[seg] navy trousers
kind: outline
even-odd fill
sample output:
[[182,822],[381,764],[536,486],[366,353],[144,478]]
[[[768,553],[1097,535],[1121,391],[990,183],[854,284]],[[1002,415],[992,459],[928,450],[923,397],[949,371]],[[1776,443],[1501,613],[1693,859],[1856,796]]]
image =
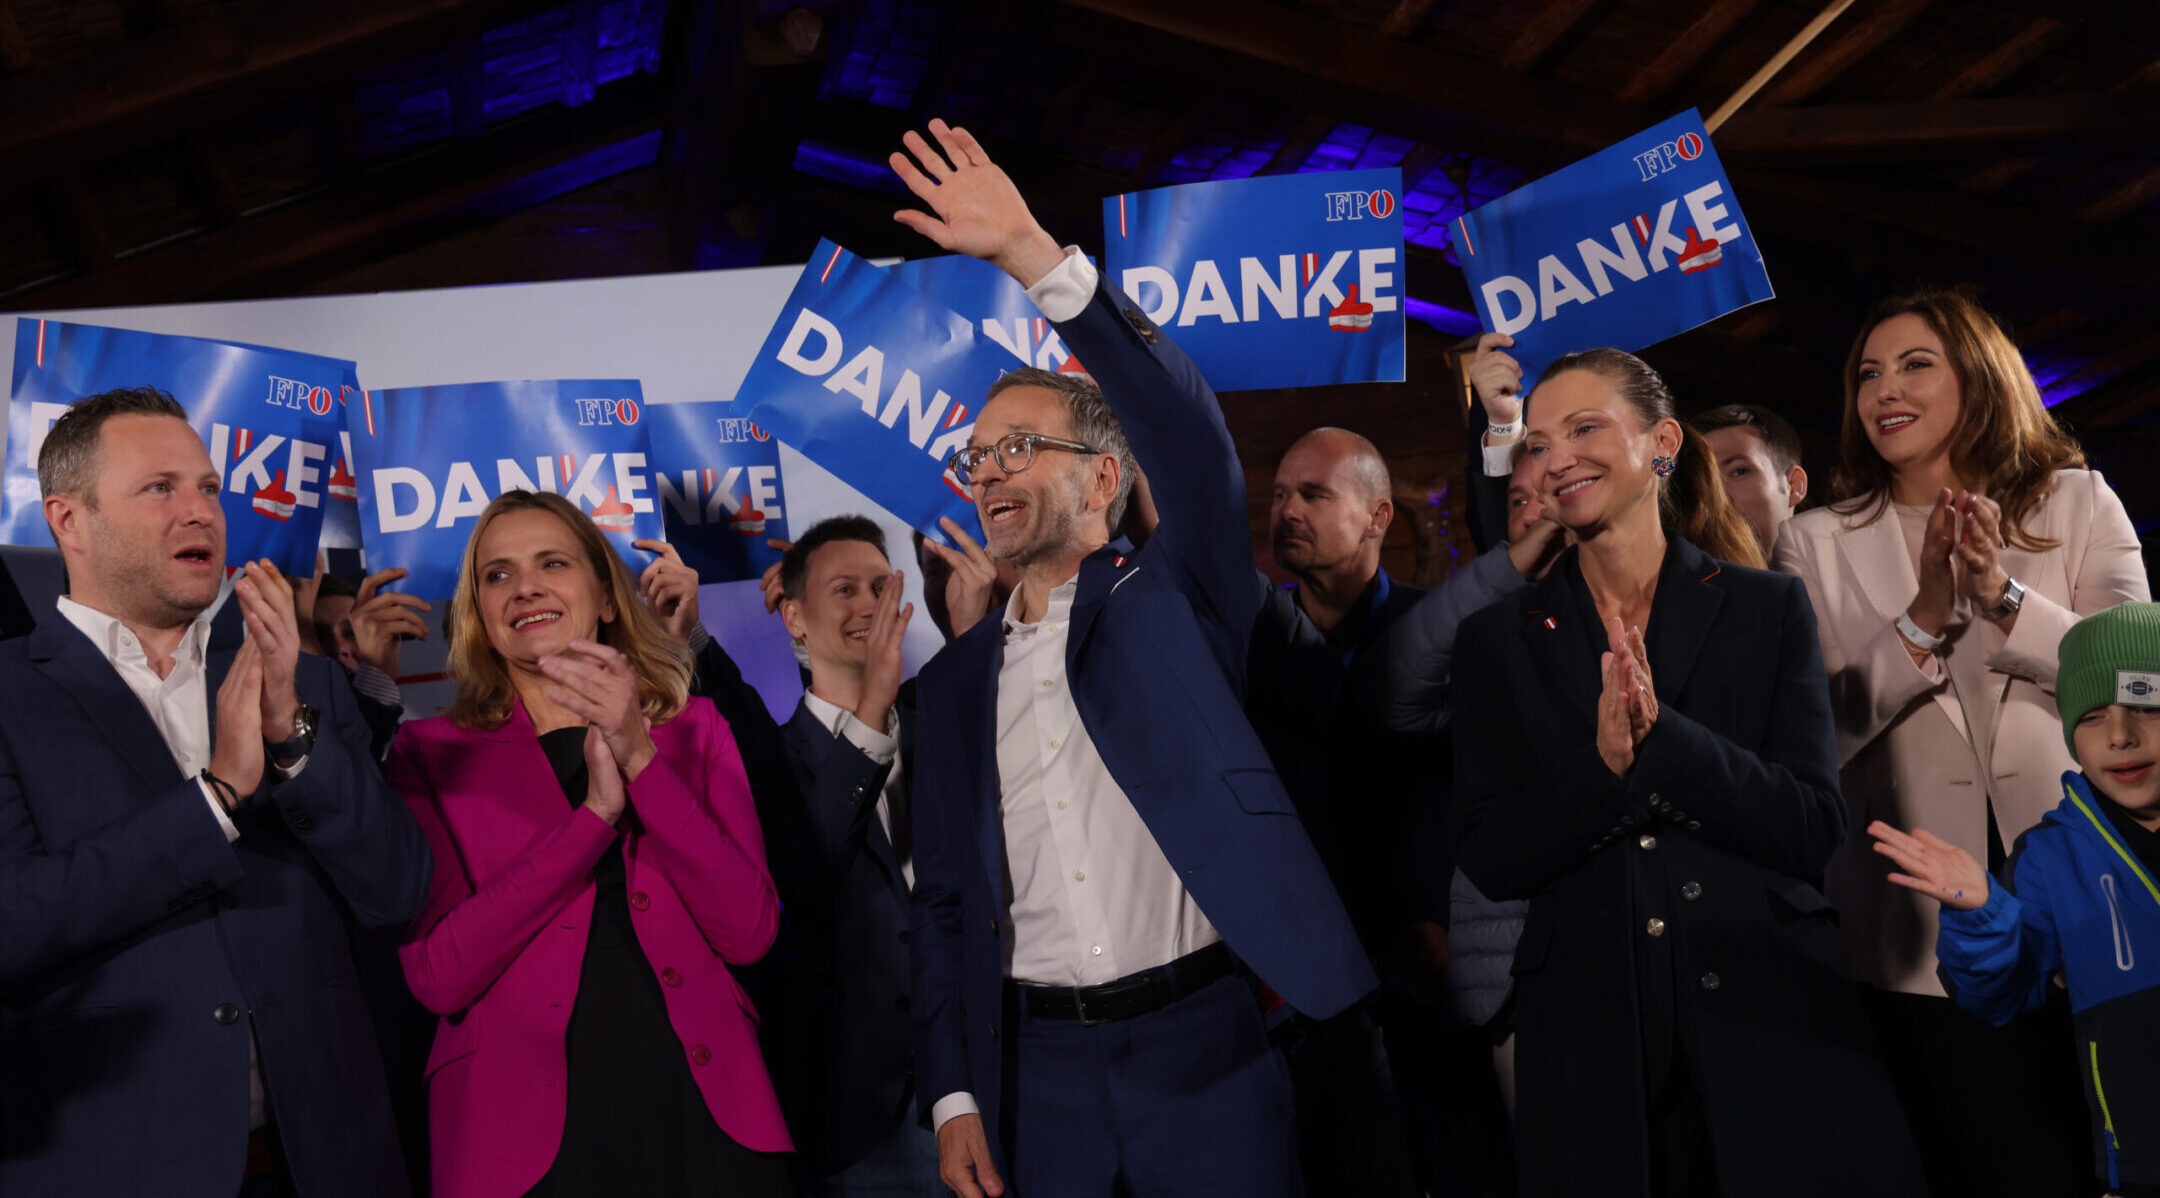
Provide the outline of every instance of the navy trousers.
[[1009,1140],[1018,1198],[1297,1198],[1301,1194],[1292,1090],[1287,1066],[1266,1035],[1250,981],[1233,974],[1146,1016],[1096,1025],[1018,1016]]

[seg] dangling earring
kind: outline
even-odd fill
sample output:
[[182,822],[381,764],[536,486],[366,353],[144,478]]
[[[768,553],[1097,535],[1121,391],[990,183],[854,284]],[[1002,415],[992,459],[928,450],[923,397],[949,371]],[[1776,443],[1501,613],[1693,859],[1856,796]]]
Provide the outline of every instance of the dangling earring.
[[1664,478],[1669,477],[1676,471],[1677,461],[1672,455],[1655,455],[1651,463],[1653,472],[1657,477]]

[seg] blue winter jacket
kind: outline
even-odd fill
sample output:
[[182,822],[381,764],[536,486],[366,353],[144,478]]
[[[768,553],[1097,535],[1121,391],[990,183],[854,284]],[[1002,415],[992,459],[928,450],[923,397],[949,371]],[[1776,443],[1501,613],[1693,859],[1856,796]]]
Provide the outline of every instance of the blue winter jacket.
[[1993,887],[1986,905],[1970,912],[1943,908],[1937,954],[1950,989],[1959,1006],[1998,1025],[2041,1006],[2058,971],[2064,976],[2072,1003],[2078,1060],[2093,1124],[2096,1159],[2112,1188],[2160,1186],[2160,1008],[2160,883],[2124,845],[2081,773],[2064,773],[2065,800],[2022,838],[2005,868],[2007,884]]

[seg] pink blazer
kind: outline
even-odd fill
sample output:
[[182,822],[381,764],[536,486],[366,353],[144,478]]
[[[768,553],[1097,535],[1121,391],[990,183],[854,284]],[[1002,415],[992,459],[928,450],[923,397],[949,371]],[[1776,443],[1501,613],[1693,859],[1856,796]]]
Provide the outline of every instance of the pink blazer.
[[[406,722],[391,747],[386,773],[413,811],[437,860],[428,900],[400,954],[413,994],[443,1018],[427,1064],[434,1194],[439,1198],[512,1198],[530,1189],[551,1165],[561,1142],[566,1106],[565,1033],[577,991],[596,890],[589,876],[618,831],[581,806],[568,805],[521,703],[500,730],[462,730],[443,717]],[[671,1020],[713,1118],[732,1139],[757,1151],[792,1149],[760,1050],[753,1006],[726,966],[760,959],[774,940],[781,910],[738,749],[723,718],[707,703],[696,701],[652,732],[659,753],[627,791],[637,826],[622,838],[633,920],[642,947],[661,982]]]

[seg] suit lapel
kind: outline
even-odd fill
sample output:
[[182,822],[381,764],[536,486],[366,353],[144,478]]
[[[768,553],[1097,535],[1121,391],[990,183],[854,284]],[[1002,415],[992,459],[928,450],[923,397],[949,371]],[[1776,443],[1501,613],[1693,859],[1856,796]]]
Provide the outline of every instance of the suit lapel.
[[1066,650],[1066,662],[1069,675],[1109,596],[1126,577],[1140,568],[1131,555],[1135,552],[1128,545],[1118,542],[1099,549],[1084,560],[1080,571],[1072,610]]
[[954,673],[960,684],[954,698],[959,707],[956,727],[961,731],[961,744],[975,747],[957,754],[969,770],[964,793],[973,801],[977,845],[988,878],[1002,902],[1005,871],[998,777],[996,716],[1003,614],[994,609],[943,652],[955,654]]
[[1653,605],[1650,626],[1644,633],[1653,678],[1661,701],[1677,701],[1708,638],[1723,601],[1723,589],[1712,582],[1725,567],[1688,542],[1676,538],[1669,543]]
[[1594,728],[1602,685],[1597,665],[1604,647],[1602,638],[1593,640],[1589,632],[1597,623],[1595,609],[1582,582],[1576,550],[1570,548],[1532,593],[1525,610],[1524,638],[1540,674],[1551,689],[1565,697],[1571,706]]
[[145,707],[100,650],[66,616],[56,614],[37,625],[30,635],[29,654],[38,669],[81,708],[87,720],[150,788],[161,791],[182,781],[172,753]]

